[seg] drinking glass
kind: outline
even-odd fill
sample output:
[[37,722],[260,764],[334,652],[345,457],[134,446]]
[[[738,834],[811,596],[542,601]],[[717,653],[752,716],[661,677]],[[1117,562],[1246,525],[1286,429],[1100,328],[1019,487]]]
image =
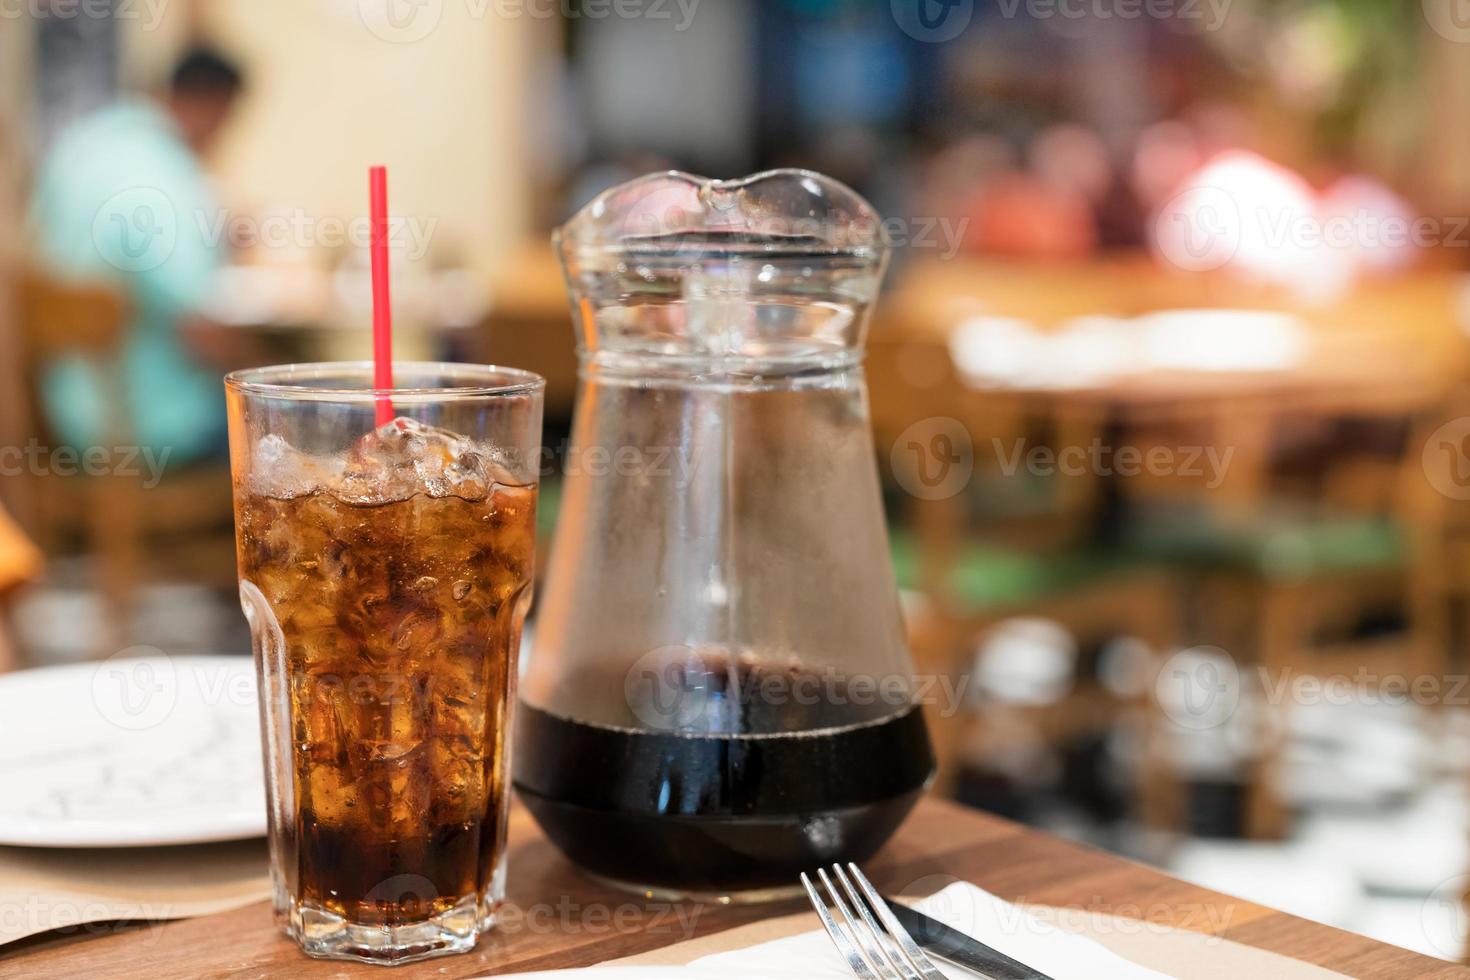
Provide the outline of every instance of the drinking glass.
[[241,600],[249,624],[259,680],[275,914],[287,933],[311,956],[394,963],[470,949],[493,922],[503,899],[509,778],[507,754],[521,628],[531,597],[543,380],[527,372],[496,367],[423,363],[395,364],[395,389],[374,391],[371,363],[287,365],[233,373],[226,378]]

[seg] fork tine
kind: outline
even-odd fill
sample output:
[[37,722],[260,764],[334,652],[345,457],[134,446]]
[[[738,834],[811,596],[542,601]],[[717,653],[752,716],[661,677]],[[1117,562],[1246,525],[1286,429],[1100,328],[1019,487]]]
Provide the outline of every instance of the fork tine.
[[[866,931],[872,935],[889,961],[896,967],[903,980],[921,980],[920,976],[881,926],[875,921],[867,903],[858,894],[841,866],[834,864],[833,871],[866,927]],[[874,956],[873,951],[869,950],[869,957]]]
[[842,929],[834,919],[806,873],[801,873],[800,879],[817,914],[824,928],[853,973],[860,980],[879,980]]
[[888,932],[917,968],[924,980],[946,980],[944,975],[918,946],[892,913],[866,877],[855,864],[850,863],[846,866],[871,907]]
[[883,980],[918,980],[906,974],[902,979],[893,969],[878,942],[879,931],[866,929],[856,913],[849,908],[841,893],[832,883],[825,869],[819,868],[817,874],[830,895],[834,904],[848,924],[848,928],[867,957]]

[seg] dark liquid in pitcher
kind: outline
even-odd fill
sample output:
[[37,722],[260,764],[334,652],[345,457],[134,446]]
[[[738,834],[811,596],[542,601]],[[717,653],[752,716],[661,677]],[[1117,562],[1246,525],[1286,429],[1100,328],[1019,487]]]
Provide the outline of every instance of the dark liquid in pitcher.
[[523,702],[518,712],[514,780],[523,800],[554,844],[583,869],[619,881],[686,892],[724,893],[791,887],[800,873],[834,861],[861,861],[872,855],[900,825],[932,774],[934,762],[920,709],[901,703],[879,721],[851,725],[853,703],[873,705],[873,692],[860,693],[846,680],[738,663],[732,671],[725,662],[707,665],[707,677],[730,679],[707,693],[706,711],[724,731],[713,734],[646,730],[591,724],[556,715]]

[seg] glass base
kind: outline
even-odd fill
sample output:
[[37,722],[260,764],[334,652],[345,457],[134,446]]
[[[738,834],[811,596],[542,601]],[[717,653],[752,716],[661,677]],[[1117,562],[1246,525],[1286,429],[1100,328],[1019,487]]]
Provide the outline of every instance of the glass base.
[[393,926],[362,925],[350,922],[336,913],[311,905],[292,901],[284,923],[286,932],[307,955],[317,958],[350,960],[379,965],[397,965],[434,957],[466,952],[474,947],[482,934],[494,926],[496,906],[481,912],[473,895],[444,912],[423,921]]
[[804,888],[800,883],[767,888],[736,891],[706,891],[677,889],[629,882],[583,870],[582,872],[598,882],[621,891],[637,894],[654,901],[667,902],[685,901],[706,904],[732,905],[747,904],[759,904],[792,900],[805,894]]

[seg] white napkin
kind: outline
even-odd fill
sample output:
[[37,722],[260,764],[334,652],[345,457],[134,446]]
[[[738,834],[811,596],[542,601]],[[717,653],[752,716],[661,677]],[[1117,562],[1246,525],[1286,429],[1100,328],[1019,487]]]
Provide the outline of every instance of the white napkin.
[[[957,882],[914,904],[917,909],[1058,980],[1169,980],[1164,975],[1132,963],[1091,940],[1065,931],[969,883]],[[736,951],[703,957],[689,964],[690,977],[760,976],[765,980],[819,980],[851,980],[851,974],[824,931],[820,930]],[[973,980],[973,973],[935,961],[943,973],[955,980]]]
[[[1070,933],[968,883],[959,882],[913,904],[915,908],[1058,980],[1172,980],[1166,975],[1132,963],[1090,939]],[[585,977],[589,980],[853,980],[850,971],[824,931],[818,930],[737,950],[704,956],[682,967],[610,967],[525,975],[522,980]],[[974,973],[936,961],[942,972],[953,980],[973,980]]]

